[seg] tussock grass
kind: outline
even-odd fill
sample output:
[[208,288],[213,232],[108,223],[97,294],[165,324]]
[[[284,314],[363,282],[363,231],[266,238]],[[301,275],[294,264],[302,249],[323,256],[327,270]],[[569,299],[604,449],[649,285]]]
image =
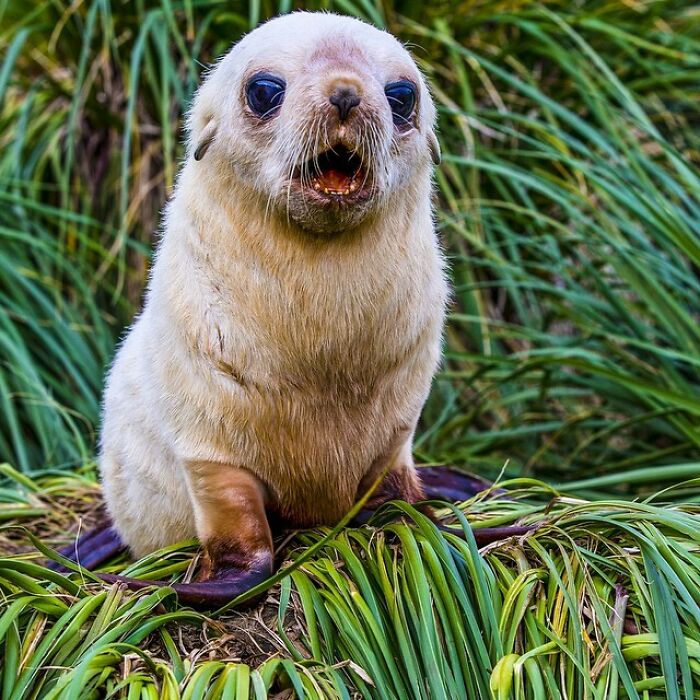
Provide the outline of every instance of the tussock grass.
[[[94,583],[89,571],[64,576],[45,569],[35,549],[0,559],[0,657],[0,684],[5,698],[62,697],[264,698],[287,690],[309,698],[438,698],[442,697],[515,698],[690,698],[700,686],[700,508],[649,502],[589,501],[568,498],[536,480],[517,479],[501,484],[502,492],[481,494],[466,504],[441,512],[456,534],[440,532],[431,521],[408,505],[392,504],[375,517],[374,527],[300,533],[283,549],[286,568],[324,538],[322,548],[273,588],[260,606],[248,613],[221,612],[214,620],[177,606],[172,591],[166,588],[133,596],[118,587]],[[84,479],[44,477],[32,482],[15,474],[15,491],[4,493],[0,517],[15,533],[25,511],[25,544],[44,504],[58,500],[85,509],[90,483]],[[122,557],[104,569],[149,578],[180,580],[193,574],[198,549],[194,543],[182,543],[130,564]],[[531,535],[477,549],[472,528],[513,523],[541,525]]]
[[[698,375],[698,135],[695,105],[700,94],[700,23],[685,2],[637,4],[594,2],[575,8],[566,3],[490,2],[452,6],[352,3],[322,6],[367,18],[407,40],[433,83],[440,110],[445,161],[438,174],[438,218],[452,266],[456,302],[447,337],[447,364],[427,410],[417,448],[422,459],[465,463],[495,477],[507,459],[509,474],[532,474],[556,481],[647,468],[650,491],[664,478],[659,466],[698,462],[700,398]],[[289,7],[265,2],[225,6],[209,1],[116,3],[94,0],[81,4],[19,2],[2,5],[0,89],[0,233],[3,237],[2,336],[0,454],[27,473],[87,461],[93,446],[102,371],[111,357],[115,337],[137,308],[159,210],[172,187],[180,152],[178,127],[203,67],[255,22]]]
[[[698,374],[698,141],[696,106],[700,91],[700,31],[695,10],[684,2],[629,3],[594,1],[575,7],[563,2],[488,2],[421,6],[408,2],[375,4],[344,2],[321,7],[355,14],[392,30],[409,43],[433,85],[439,105],[444,162],[438,173],[437,216],[452,267],[455,303],[447,337],[447,364],[427,408],[417,446],[420,458],[464,463],[495,478],[506,460],[510,475],[535,475],[557,481],[647,468],[650,490],[663,481],[663,466],[698,462],[700,400]],[[0,455],[26,473],[84,463],[92,454],[102,373],[112,354],[115,338],[137,309],[160,209],[172,188],[178,161],[181,117],[204,66],[259,20],[290,8],[289,4],[154,0],[132,3],[8,2],[0,6],[0,235],[3,239],[0,334]]]
[[[444,415],[432,423],[425,443],[431,456],[494,467],[509,456],[524,473],[539,473],[560,481],[573,469],[590,475],[696,459],[699,438],[698,325],[698,266],[700,262],[698,135],[689,110],[699,84],[693,80],[700,54],[694,37],[666,35],[667,44],[643,44],[624,20],[614,26],[582,13],[565,16],[535,6],[520,12],[491,15],[495,30],[480,41],[467,42],[447,23],[436,23],[436,29],[408,24],[418,39],[438,42],[445,52],[445,64],[425,63],[434,74],[443,104],[443,132],[450,151],[440,175],[440,224],[452,243],[457,307],[451,319],[449,361],[439,405]],[[689,82],[674,86],[664,75],[669,57]],[[501,48],[515,32],[529,49],[525,54]],[[458,96],[443,94],[440,78],[447,73],[460,88]],[[482,83],[486,94],[476,96],[473,83]],[[674,17],[672,4],[662,3],[667,17]]]
[[[93,523],[101,506],[92,460],[102,378],[120,332],[138,307],[160,209],[172,188],[179,158],[181,117],[204,66],[261,19],[291,8],[289,2],[222,3],[212,0],[83,1],[0,4],[0,463],[0,602],[0,698],[447,698],[691,698],[700,695],[700,588],[698,498],[700,489],[699,174],[700,25],[697,9],[683,1],[567,3],[487,0],[461,3],[355,2],[303,3],[362,16],[407,40],[435,88],[445,160],[437,173],[436,217],[450,261],[455,298],[446,338],[446,361],[426,408],[416,446],[418,459],[463,464],[484,475],[511,477],[502,493],[484,494],[442,516],[458,534],[443,533],[413,509],[395,503],[368,528],[300,533],[283,548],[287,574],[248,613],[221,612],[213,619],[179,607],[168,590],[133,595],[97,582],[85,570],[65,577],[45,569],[40,552]],[[198,548],[190,541],[130,564],[123,556],[106,569],[144,577],[186,579],[196,572]],[[539,522],[542,526],[526,538],[476,550],[470,527]]]

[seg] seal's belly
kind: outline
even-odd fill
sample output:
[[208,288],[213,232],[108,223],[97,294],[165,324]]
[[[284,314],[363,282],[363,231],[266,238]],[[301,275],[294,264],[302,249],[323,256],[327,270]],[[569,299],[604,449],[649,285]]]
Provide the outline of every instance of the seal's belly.
[[391,421],[379,419],[380,402],[375,400],[356,405],[327,399],[311,402],[296,401],[274,407],[264,415],[259,411],[253,430],[258,456],[257,464],[252,468],[266,485],[271,497],[270,510],[294,526],[305,527],[338,522],[355,503],[360,482],[382,451],[386,450],[392,433]]

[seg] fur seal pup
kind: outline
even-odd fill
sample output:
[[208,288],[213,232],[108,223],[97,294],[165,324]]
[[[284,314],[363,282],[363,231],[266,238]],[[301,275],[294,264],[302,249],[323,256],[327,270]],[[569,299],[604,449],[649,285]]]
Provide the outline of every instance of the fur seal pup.
[[[434,131],[435,109],[425,82],[408,52],[392,35],[355,19],[328,13],[298,12],[271,20],[244,37],[212,68],[197,93],[189,117],[187,155],[167,210],[143,309],[122,343],[107,379],[99,461],[112,529],[88,536],[75,554],[94,567],[121,541],[138,557],[196,534],[206,551],[200,580],[227,583],[224,596],[231,597],[269,576],[274,568],[270,519],[296,528],[337,523],[385,469],[387,474],[371,505],[398,497],[414,504],[426,496],[412,459],[412,437],[441,354],[441,337],[448,289],[431,211],[431,172],[440,155]],[[466,493],[459,480],[454,494]]]

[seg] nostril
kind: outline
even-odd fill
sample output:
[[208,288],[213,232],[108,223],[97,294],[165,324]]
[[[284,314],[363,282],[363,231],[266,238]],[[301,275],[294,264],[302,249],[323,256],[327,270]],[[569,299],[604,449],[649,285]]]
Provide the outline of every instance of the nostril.
[[335,90],[331,95],[329,99],[330,103],[334,105],[338,110],[339,116],[341,121],[345,121],[353,108],[359,105],[361,100],[354,88],[348,87],[342,87]]

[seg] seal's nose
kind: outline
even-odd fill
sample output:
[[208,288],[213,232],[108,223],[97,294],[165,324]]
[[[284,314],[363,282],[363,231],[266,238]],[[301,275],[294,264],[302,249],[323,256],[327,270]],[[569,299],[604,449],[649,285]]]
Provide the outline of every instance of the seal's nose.
[[360,104],[361,100],[357,92],[354,87],[345,86],[335,88],[329,99],[330,103],[334,105],[338,110],[340,121],[346,121],[352,109]]

